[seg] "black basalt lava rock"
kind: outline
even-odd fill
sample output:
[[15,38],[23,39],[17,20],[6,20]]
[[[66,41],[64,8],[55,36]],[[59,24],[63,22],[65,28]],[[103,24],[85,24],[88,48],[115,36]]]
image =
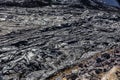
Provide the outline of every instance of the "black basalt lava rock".
[[120,4],[120,1],[118,0],[0,0],[0,5],[9,6],[13,6],[28,7],[39,7],[43,6],[56,4],[65,5],[83,6],[83,5],[87,6],[91,6],[98,7],[99,5],[99,7],[104,5],[109,6],[111,6],[120,7],[119,2]]
[[52,0],[0,0],[0,5],[9,6],[14,6],[27,7],[34,7],[43,6],[50,5],[51,1]]
[[[120,33],[120,15],[118,12],[119,10],[115,7],[114,8],[110,8],[114,6],[109,6],[106,4],[102,4],[105,2],[101,2],[98,0],[0,0],[0,6],[1,4],[0,11],[0,75],[5,80],[48,80],[50,79],[45,79],[54,73],[64,68],[68,68],[66,66],[74,65],[77,61],[81,61],[81,59],[85,59],[97,53],[120,45],[120,39],[119,41]],[[110,64],[110,62],[105,61],[108,60],[112,57],[107,54],[105,54],[93,60],[90,60],[89,65],[91,65],[91,61],[95,62],[95,66],[100,66],[103,64]],[[81,63],[79,66],[82,68],[87,68],[88,64]],[[118,62],[119,59],[114,59],[114,58],[110,61],[113,62]],[[119,54],[113,55],[116,57],[120,57],[119,53],[120,51],[115,51]],[[110,12],[105,11],[107,8],[111,10]],[[99,73],[100,70],[96,70],[96,73]],[[117,9],[117,12],[116,12],[112,11],[115,9]],[[75,74],[72,79],[76,78]],[[100,8],[104,10],[103,11],[100,10]]]
[[0,75],[0,80],[3,80],[1,76]]

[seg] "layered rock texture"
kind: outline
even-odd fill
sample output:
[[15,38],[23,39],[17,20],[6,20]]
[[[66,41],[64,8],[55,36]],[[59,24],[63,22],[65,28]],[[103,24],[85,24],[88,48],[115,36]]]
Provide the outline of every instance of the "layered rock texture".
[[[85,79],[100,80],[98,79],[107,80],[106,75],[113,74],[116,72],[114,71],[119,72],[120,56],[119,57],[120,51],[119,52],[120,44],[120,20],[119,7],[108,6],[108,5],[94,1],[95,0],[89,0],[85,3],[86,0],[61,0],[63,1],[55,0],[51,0],[53,1],[47,0],[1,0],[0,3],[1,7],[0,8],[0,79],[3,80],[75,80],[80,79],[77,77],[85,76]],[[104,73],[106,76],[101,75],[101,78],[97,79],[95,73],[94,76],[86,75],[89,71],[91,75],[95,70],[102,69],[107,69],[100,74]],[[79,75],[75,78],[71,73],[72,72],[64,73],[68,69],[74,72],[78,71]],[[115,75],[116,80],[119,80],[119,76]],[[78,64],[85,65],[81,68]],[[98,66],[97,60],[99,63],[99,60],[102,60]],[[94,66],[90,66],[90,61]],[[60,76],[56,75],[57,73],[62,75]],[[101,55],[109,55],[106,57]]]

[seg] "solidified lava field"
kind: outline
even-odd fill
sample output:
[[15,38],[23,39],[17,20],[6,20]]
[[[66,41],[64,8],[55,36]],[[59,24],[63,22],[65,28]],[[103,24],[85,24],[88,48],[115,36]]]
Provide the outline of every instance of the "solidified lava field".
[[[79,80],[78,78],[73,78],[75,77],[69,78],[65,77],[75,75],[68,71],[65,74],[65,70],[70,68],[70,72],[74,67],[76,68],[79,64],[84,65],[83,74],[80,68],[79,70],[80,76],[76,76],[78,77],[82,76],[90,70],[96,71],[98,67],[94,61],[99,61],[102,54],[105,54],[105,57],[102,58],[105,63],[106,61],[106,66],[107,70],[106,72],[110,73],[109,70],[113,70],[115,65],[119,66],[120,62],[120,57],[119,53],[120,45],[120,11],[118,6],[114,6],[103,4],[104,3],[97,0],[60,0],[62,1],[56,0],[3,0],[5,1],[0,0],[0,80]],[[90,60],[94,64],[92,67],[84,66],[88,64]],[[112,55],[109,55],[104,52],[113,50]],[[96,79],[94,75],[91,80],[108,80],[106,79]],[[57,74],[67,75],[65,76],[60,76],[56,79]],[[95,59],[92,57],[99,53],[99,54]],[[99,63],[103,64],[102,61]],[[109,61],[111,59],[111,64]],[[107,65],[107,60],[109,63]],[[119,80],[119,78],[115,80]],[[85,79],[80,79],[81,80]]]

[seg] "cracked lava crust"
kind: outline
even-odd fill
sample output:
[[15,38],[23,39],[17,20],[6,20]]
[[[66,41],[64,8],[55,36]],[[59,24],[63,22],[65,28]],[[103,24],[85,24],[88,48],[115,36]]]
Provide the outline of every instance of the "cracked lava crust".
[[76,63],[77,64],[70,66],[72,67],[67,67],[55,73],[45,80],[120,80],[120,50],[119,48],[115,48],[117,49],[108,50],[104,52],[98,53],[92,56],[87,59],[80,61],[82,62]]

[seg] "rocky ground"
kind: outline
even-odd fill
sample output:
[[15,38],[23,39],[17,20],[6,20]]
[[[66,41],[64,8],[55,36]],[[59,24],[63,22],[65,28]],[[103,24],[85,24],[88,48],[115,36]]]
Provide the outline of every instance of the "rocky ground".
[[10,6],[12,7],[2,6],[0,8],[0,75],[1,79],[6,80],[49,80],[48,77],[62,69],[75,64],[80,61],[98,53],[115,47],[119,47],[120,43],[120,18],[119,9],[114,7],[107,7],[107,6],[96,8],[83,5],[77,6],[79,5],[48,5],[50,6],[37,7],[33,7],[25,8],[27,7]]
[[84,59],[71,66],[68,67],[60,70],[57,72],[53,74],[49,77],[48,76],[47,80],[120,80],[120,57],[119,59],[120,55],[119,48],[116,48],[108,50],[98,53],[97,53],[94,55],[86,59]]

